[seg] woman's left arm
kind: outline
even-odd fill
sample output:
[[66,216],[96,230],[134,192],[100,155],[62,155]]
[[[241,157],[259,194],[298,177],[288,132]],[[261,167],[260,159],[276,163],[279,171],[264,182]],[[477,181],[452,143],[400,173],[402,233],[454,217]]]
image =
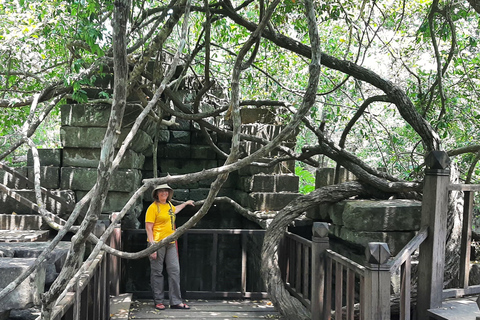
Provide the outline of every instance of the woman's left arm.
[[175,206],[176,210],[175,209],[175,214],[179,213],[182,209],[184,209],[187,205],[194,206],[194,202],[193,200],[189,200],[179,205]]

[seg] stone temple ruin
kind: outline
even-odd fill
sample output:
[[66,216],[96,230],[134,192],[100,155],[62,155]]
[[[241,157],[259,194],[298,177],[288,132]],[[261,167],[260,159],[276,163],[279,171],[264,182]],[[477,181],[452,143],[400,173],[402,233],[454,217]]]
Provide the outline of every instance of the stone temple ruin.
[[[133,193],[142,185],[142,179],[153,178],[153,136],[157,133],[158,176],[188,173],[221,166],[225,159],[216,154],[193,122],[176,118],[176,126],[157,126],[152,120],[144,122],[111,181],[108,195],[100,219],[107,225],[111,214],[120,211]],[[41,166],[42,186],[63,200],[62,204],[50,198],[45,198],[47,209],[66,219],[72,211],[74,203],[82,199],[95,183],[101,145],[107,126],[110,110],[107,105],[70,103],[61,107],[61,149],[39,149]],[[386,241],[394,254],[407,243],[419,226],[421,203],[413,201],[360,201],[346,201],[337,205],[320,206],[307,213],[291,227],[308,237],[313,221],[332,222],[331,237],[341,239],[357,247],[365,246],[368,241]],[[271,167],[248,166],[230,175],[219,195],[232,199],[251,213],[239,212],[230,204],[221,202],[212,207],[211,211],[197,227],[206,229],[211,228],[265,228],[275,212],[281,209],[298,196],[299,178],[294,175],[294,161],[286,161]],[[19,275],[40,253],[54,233],[41,220],[35,210],[11,198],[6,191],[2,191],[0,219],[0,268],[3,276],[0,280],[0,288],[4,287]],[[38,294],[53,281],[61,266],[68,248],[67,241],[58,247],[43,268],[0,304],[0,314],[8,314],[10,310],[23,308],[38,304]],[[270,141],[281,129],[270,110],[245,108],[241,111],[242,131]],[[130,230],[142,230],[145,211],[152,200],[149,191],[122,220],[121,227],[132,249],[141,249],[145,246],[144,237]],[[191,199],[196,201],[205,199],[212,181],[192,181],[187,184],[170,184],[175,190],[174,199],[180,201]],[[30,184],[8,171],[3,169],[0,173],[2,184],[34,202],[34,193]],[[123,290],[135,292],[146,286],[145,279],[135,279],[135,265],[127,263]],[[126,110],[123,121],[124,129],[119,137],[121,144],[141,109],[138,104],[131,100]],[[333,169],[317,169],[316,187],[329,184],[334,174]],[[214,134],[212,138],[219,148],[227,152],[230,147],[230,137]],[[26,166],[16,170],[33,181],[33,158],[29,153]],[[259,149],[260,144],[244,140],[242,150],[246,156]],[[178,221],[179,225],[194,214],[193,209],[185,209]],[[187,105],[190,98],[187,91],[176,93]],[[290,140],[283,142],[293,148],[296,139],[292,136]],[[251,250],[258,250],[261,244],[253,242]],[[355,179],[350,175],[346,174],[344,180]],[[97,91],[91,90],[87,92],[94,97]],[[224,119],[210,119],[217,123]],[[139,268],[143,268],[141,263],[134,263]]]

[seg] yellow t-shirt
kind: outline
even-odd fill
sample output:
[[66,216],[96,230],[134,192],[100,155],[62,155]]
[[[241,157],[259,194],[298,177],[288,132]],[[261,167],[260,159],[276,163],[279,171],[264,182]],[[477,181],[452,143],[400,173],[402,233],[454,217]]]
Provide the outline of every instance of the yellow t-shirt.
[[175,213],[176,207],[170,204],[172,203],[162,204],[154,202],[148,208],[146,213],[145,222],[153,223],[153,237],[155,242],[161,241],[161,240],[174,233],[175,229]]

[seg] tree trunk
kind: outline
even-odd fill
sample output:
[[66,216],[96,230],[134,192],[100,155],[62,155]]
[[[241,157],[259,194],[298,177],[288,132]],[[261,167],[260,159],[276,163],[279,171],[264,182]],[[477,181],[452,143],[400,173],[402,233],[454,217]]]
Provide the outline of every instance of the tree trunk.
[[294,320],[311,318],[310,311],[305,308],[299,301],[291,296],[285,288],[285,284],[282,279],[278,261],[278,249],[280,241],[283,237],[288,225],[296,218],[306,210],[322,203],[333,203],[358,195],[367,194],[368,190],[362,183],[354,181],[341,184],[323,187],[294,200],[277,214],[267,229],[262,249],[262,260],[261,273],[266,285],[269,296],[277,310],[286,318]]
[[[449,192],[448,202],[447,223],[447,236],[445,250],[445,259],[444,282],[445,288],[451,288],[459,285],[459,271],[460,245],[462,233],[463,209],[464,201],[463,192],[453,190]],[[450,179],[452,183],[459,183],[459,175],[458,168],[452,163],[450,170]]]

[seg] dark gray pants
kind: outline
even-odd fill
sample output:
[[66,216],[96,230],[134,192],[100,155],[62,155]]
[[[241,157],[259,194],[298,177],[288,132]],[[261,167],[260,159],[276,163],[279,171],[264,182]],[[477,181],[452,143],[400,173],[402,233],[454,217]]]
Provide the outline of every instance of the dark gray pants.
[[176,305],[182,303],[180,288],[180,268],[177,249],[175,243],[173,243],[161,248],[157,252],[157,258],[155,259],[150,258],[151,274],[150,279],[155,305],[163,302],[165,293],[164,290],[164,286],[163,265],[165,264],[168,276],[169,294],[170,305]]

